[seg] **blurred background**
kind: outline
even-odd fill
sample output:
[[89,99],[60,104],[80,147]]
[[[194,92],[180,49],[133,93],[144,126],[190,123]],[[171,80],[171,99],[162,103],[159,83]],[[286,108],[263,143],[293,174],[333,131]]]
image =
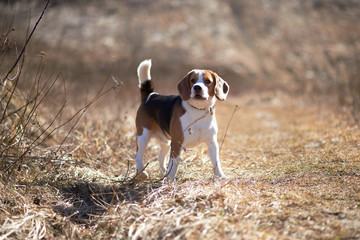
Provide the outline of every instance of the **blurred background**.
[[[122,84],[117,96],[127,101],[137,90],[136,68],[140,61],[149,58],[153,60],[152,76],[156,82],[157,90],[163,93],[176,93],[175,84],[192,68],[211,68],[231,84],[231,96],[252,92],[275,91],[312,96],[324,96],[331,102],[352,106],[359,109],[360,83],[360,0],[354,0],[197,0],[118,0],[52,0],[27,49],[22,79],[31,78],[41,64],[44,78],[60,72],[67,85],[68,94],[76,98],[85,93],[96,91],[105,79],[115,79]],[[0,65],[1,77],[5,74],[16,59],[16,48],[21,49],[24,44],[29,25],[31,30],[42,11],[46,1],[42,0],[1,0],[0,5],[0,21],[1,33],[5,33],[11,25],[12,32],[7,36],[8,41],[2,48],[9,47]],[[26,81],[22,80],[21,86],[26,87]]]

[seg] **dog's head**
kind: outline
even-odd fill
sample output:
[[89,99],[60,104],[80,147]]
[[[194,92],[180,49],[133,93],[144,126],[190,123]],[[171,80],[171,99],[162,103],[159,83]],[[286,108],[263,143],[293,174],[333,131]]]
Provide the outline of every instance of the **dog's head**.
[[216,98],[221,101],[225,100],[229,91],[229,85],[220,77],[216,73],[209,70],[198,70],[196,69],[191,71],[179,82],[177,86],[179,94],[184,101],[189,101],[195,107],[201,108],[213,106]]

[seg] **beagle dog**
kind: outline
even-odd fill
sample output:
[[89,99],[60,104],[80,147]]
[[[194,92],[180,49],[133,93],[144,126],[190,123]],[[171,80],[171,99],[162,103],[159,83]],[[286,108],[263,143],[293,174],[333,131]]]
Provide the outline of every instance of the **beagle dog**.
[[[144,152],[151,137],[156,137],[160,146],[160,153],[158,158],[160,166],[160,172],[162,177],[166,177],[164,181],[173,181],[175,177],[180,161],[180,154],[183,149],[193,147],[201,143],[206,143],[211,162],[213,167],[215,176],[220,178],[225,177],[219,159],[219,146],[217,140],[217,135],[218,129],[214,110],[216,99],[224,101],[228,95],[229,89],[229,85],[220,77],[215,73],[209,70],[200,70],[196,69],[189,72],[177,85],[179,95],[173,95],[165,96],[154,92],[154,86],[150,76],[151,60],[144,60],[138,67],[137,71],[141,96],[141,104],[138,109],[136,119],[137,141],[137,151],[135,156],[137,172],[136,178],[143,180],[148,178],[148,174],[144,169],[144,161],[143,163]],[[164,160],[170,149],[170,159],[167,168]]]

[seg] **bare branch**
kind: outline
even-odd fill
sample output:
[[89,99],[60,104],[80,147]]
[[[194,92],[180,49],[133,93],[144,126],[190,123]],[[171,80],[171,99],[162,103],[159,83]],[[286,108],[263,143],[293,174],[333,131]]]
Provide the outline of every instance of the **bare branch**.
[[41,20],[50,2],[50,0],[47,0],[47,2],[39,18],[35,24],[35,25],[26,41],[24,46],[20,54],[17,58],[14,64],[8,72],[4,77],[3,79],[0,79],[0,85],[7,79],[10,74],[15,68],[18,64],[23,55],[30,40],[37,27]]

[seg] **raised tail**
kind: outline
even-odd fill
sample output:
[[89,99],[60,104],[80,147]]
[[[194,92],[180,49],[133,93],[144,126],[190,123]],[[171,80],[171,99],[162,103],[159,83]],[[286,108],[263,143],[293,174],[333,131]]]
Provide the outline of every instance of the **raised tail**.
[[139,86],[141,94],[141,101],[144,102],[145,102],[148,96],[153,92],[154,92],[154,86],[151,80],[151,76],[150,72],[151,66],[151,59],[147,60],[145,60],[140,63],[137,70],[137,73],[139,81]]

